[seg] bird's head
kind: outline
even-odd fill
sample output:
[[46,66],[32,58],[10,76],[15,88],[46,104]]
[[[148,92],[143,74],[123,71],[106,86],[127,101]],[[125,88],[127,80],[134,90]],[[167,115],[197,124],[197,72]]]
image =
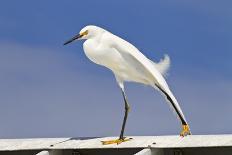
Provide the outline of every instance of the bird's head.
[[76,40],[80,40],[93,38],[97,36],[103,32],[104,30],[102,28],[95,26],[91,25],[87,25],[89,26],[86,26],[80,30],[82,31],[78,32],[80,33],[76,35],[75,36],[64,43],[64,45],[66,45]]

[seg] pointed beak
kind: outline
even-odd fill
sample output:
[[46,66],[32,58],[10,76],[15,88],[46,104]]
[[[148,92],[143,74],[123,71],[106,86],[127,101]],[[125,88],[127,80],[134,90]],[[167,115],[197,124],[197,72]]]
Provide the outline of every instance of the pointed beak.
[[82,37],[84,35],[82,34],[78,34],[72,38],[64,43],[63,45],[66,45]]

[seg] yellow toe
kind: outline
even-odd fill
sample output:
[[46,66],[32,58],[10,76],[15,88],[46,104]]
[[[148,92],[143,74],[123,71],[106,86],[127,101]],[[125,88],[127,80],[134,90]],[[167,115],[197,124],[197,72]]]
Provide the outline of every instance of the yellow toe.
[[185,137],[183,136],[191,135],[190,129],[188,125],[186,124],[187,125],[182,125],[182,130],[180,134],[180,136]]
[[133,138],[125,138],[121,139],[118,139],[105,141],[101,141],[103,145],[115,144],[119,145],[120,144],[123,142],[125,142],[130,140]]

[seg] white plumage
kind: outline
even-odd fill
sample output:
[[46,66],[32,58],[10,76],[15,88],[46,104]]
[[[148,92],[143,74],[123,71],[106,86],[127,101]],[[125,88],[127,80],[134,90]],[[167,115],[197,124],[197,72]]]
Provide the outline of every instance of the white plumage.
[[157,63],[156,63],[152,61],[151,61],[157,70],[164,76],[166,76],[168,71],[170,67],[170,60],[169,56],[165,54],[163,59],[162,59]]
[[[187,127],[187,122],[181,109],[176,99],[171,91],[168,86],[163,76],[165,76],[169,68],[170,64],[170,59],[168,55],[165,55],[163,59],[160,60],[160,62],[156,63],[152,61],[145,56],[134,46],[128,42],[113,34],[99,27],[90,25],[83,28],[80,32],[81,33],[65,43],[66,45],[76,39],[86,39],[83,45],[84,51],[86,55],[89,59],[95,63],[106,67],[110,69],[114,74],[119,85],[122,90],[124,96],[125,104],[129,106],[126,102],[126,98],[124,90],[124,81],[136,82],[151,86],[161,91],[163,95],[167,97],[168,101],[175,111],[180,119],[181,123]],[[183,134],[190,133],[189,127],[187,132],[185,130]]]

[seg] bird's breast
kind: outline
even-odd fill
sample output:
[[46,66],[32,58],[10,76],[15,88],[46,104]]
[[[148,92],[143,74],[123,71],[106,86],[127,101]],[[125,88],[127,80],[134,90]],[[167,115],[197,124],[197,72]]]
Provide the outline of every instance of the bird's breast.
[[119,65],[121,60],[121,55],[116,51],[112,48],[106,44],[99,42],[97,42],[93,40],[88,40],[86,41],[85,41],[83,46],[84,50],[84,51],[86,55],[91,61],[95,63],[106,67],[112,70],[116,69],[120,67]]

